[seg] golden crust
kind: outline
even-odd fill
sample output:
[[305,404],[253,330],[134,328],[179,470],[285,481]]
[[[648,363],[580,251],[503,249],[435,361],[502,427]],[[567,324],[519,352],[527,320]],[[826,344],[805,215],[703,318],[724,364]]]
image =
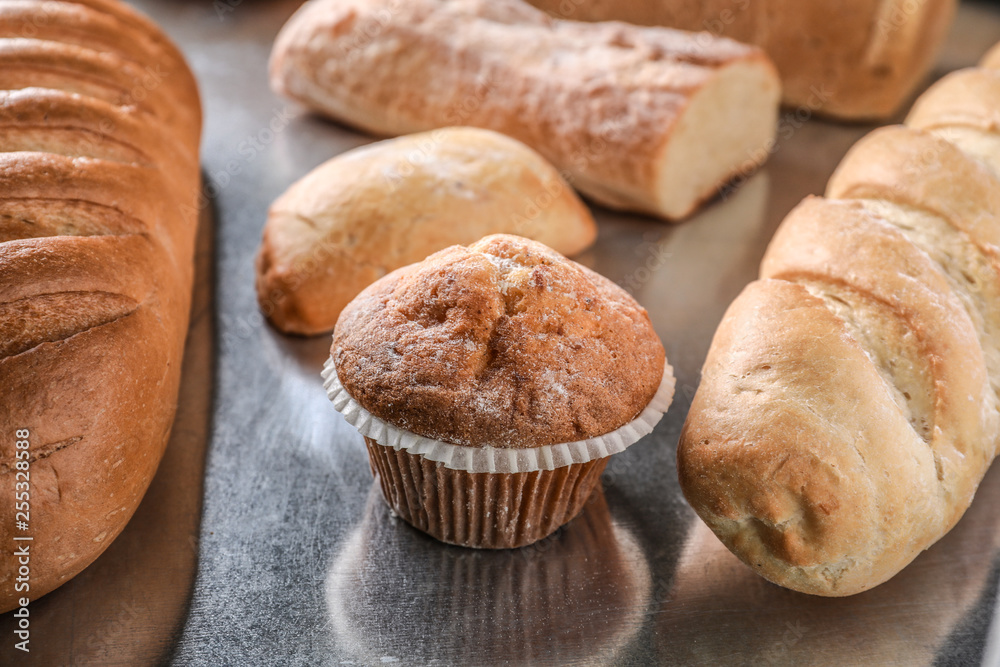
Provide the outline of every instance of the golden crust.
[[1000,133],[1000,72],[983,68],[967,68],[949,74],[941,79],[916,102],[907,117],[907,126],[928,130],[951,126],[965,126],[988,132]]
[[496,234],[467,247],[456,246],[437,253],[422,262],[400,269],[371,285],[343,310],[335,330],[332,351],[339,377],[350,395],[372,414],[405,430],[458,445],[524,448],[579,440],[607,433],[634,419],[653,397],[664,374],[665,354],[644,309],[612,282],[531,240]]
[[996,44],[987,53],[983,58],[980,64],[981,68],[994,69],[1000,69],[1000,44]]
[[[737,556],[774,583],[817,595],[840,596],[862,592],[890,578],[953,527],[966,510],[1000,443],[1000,261],[1000,181],[990,165],[1000,163],[1000,146],[989,137],[995,111],[982,101],[995,95],[993,76],[976,72],[950,76],[924,94],[910,120],[927,128],[893,127],[876,130],[853,147],[828,183],[827,199],[809,198],[787,216],[769,247],[761,267],[761,280],[749,285],[727,311],[713,341],[677,450],[681,486],[695,510]],[[959,107],[950,97],[977,100]]]
[[[166,444],[174,414],[189,309],[199,180],[198,153],[201,114],[194,80],[178,51],[157,28],[128,8],[110,0],[47,3],[19,0],[0,4],[0,237],[0,383],[6,388],[0,404],[0,431],[30,430],[31,527],[34,543],[30,597],[32,601],[64,583],[98,557],[127,523],[154,474]],[[0,491],[13,498],[17,458],[13,439],[0,439]],[[15,560],[0,561],[0,611],[15,607]],[[13,504],[0,504],[0,538],[8,541],[14,525]],[[39,15],[46,17],[31,36],[16,27]]]
[[[305,4],[289,21],[276,39],[270,65],[272,86],[275,91],[344,122],[378,135],[406,134],[444,126],[463,125],[489,128],[520,140],[552,162],[581,192],[603,205],[676,219],[687,215],[734,175],[747,158],[773,140],[780,85],[774,68],[761,50],[729,40],[665,29],[644,29],[620,23],[600,25],[558,20],[515,0],[407,0],[321,0]],[[703,176],[680,194],[665,191],[696,171]],[[695,113],[686,113],[709,90],[714,96]],[[682,156],[676,156],[671,147],[683,139]]]
[[852,147],[829,180],[826,197],[880,200],[925,210],[941,217],[967,234],[985,252],[994,256],[1000,248],[1000,227],[995,219],[1000,209],[1000,189],[994,176],[952,143],[931,133],[902,126],[891,126],[873,131]]
[[332,330],[343,307],[370,283],[392,271],[452,245],[471,243],[491,233],[514,233],[543,243],[566,255],[574,255],[590,245],[598,233],[590,212],[552,166],[521,142],[487,130],[459,126],[388,140],[334,157],[294,184],[271,205],[256,264],[258,300],[263,311],[280,330],[312,335]]
[[[729,308],[714,338],[682,435],[678,453],[678,470],[685,496],[703,519],[737,556],[769,580],[807,593],[842,596],[877,585],[917,554],[895,557],[883,567],[877,556],[890,545],[886,532],[894,525],[885,519],[908,507],[931,514],[927,497],[936,498],[930,449],[912,447],[914,432],[862,348],[850,338],[846,326],[803,286],[780,280],[763,280],[750,284]],[[880,482],[868,469],[865,454],[880,449],[896,469],[885,493],[874,487]]]
[[782,77],[784,104],[810,111],[853,120],[885,118],[896,111],[928,72],[949,29],[957,0],[848,0],[835,3],[811,3],[805,7],[797,0],[771,0],[765,4],[748,0],[676,0],[668,3],[642,0],[528,0],[532,4],[558,16],[575,20],[594,21],[620,20],[643,25],[659,25],[688,30],[709,32],[762,47],[774,61]]

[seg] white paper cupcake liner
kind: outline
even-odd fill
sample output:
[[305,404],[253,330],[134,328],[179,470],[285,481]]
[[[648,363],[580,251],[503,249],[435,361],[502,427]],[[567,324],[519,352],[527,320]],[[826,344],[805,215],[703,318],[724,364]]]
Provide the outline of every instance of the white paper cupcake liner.
[[655,395],[636,419],[604,435],[584,440],[522,449],[499,448],[490,446],[476,447],[463,446],[421,436],[394,426],[380,419],[366,410],[350,396],[339,380],[332,357],[326,361],[322,374],[327,393],[336,410],[363,435],[382,445],[409,452],[443,464],[447,468],[473,473],[499,473],[503,474],[551,470],[577,463],[585,463],[621,452],[651,432],[670,406],[673,397],[675,380],[670,365],[665,363],[663,377]]

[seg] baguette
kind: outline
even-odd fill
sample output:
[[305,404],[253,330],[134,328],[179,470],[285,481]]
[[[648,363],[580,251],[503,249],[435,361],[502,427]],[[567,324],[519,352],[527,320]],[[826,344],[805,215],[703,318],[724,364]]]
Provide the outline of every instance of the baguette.
[[488,130],[461,127],[444,129],[387,140],[342,154],[321,165],[294,184],[271,206],[257,259],[257,290],[260,307],[278,329],[289,333],[316,334],[332,330],[342,309],[369,284],[393,271],[453,245],[470,244],[489,234],[511,233],[539,241],[566,255],[575,255],[593,243],[598,231],[589,211],[551,165],[532,150],[513,139]]
[[593,24],[556,20],[516,0],[313,0],[301,8],[279,33],[271,57],[271,83],[275,91],[348,124],[378,135],[397,135],[453,125],[469,125],[495,130],[520,140],[550,160],[579,191],[602,205],[675,219],[686,217],[757,156],[766,155],[775,135],[779,84],[774,68],[761,50],[724,39],[700,40],[696,35],[665,29],[640,28],[619,23]]
[[[16,607],[23,596],[34,600],[69,580],[99,556],[125,526],[150,483],[166,444],[174,413],[190,301],[199,181],[198,152],[201,116],[196,84],[180,53],[152,23],[117,1],[77,0],[66,2],[7,2],[0,4],[0,381],[4,389],[0,419],[0,480],[0,537],[6,553],[0,564],[0,611]],[[14,590],[19,561],[11,555],[14,535],[30,535],[30,589]],[[15,483],[29,479],[30,528],[15,529]],[[14,433],[27,429],[28,460],[19,459]]]
[[749,285],[727,311],[713,341],[678,447],[678,464],[683,492],[697,512],[735,554],[770,581],[807,593],[830,596],[854,595],[886,581],[952,528],[966,510],[1000,443],[1000,152],[996,101],[1000,98],[1000,72],[981,68],[956,72],[936,84],[919,99],[905,125],[876,130],[853,147],[830,180],[825,198],[808,198],[785,219],[771,243],[761,266],[760,280]]
[[760,46],[773,58],[782,78],[784,104],[848,120],[882,120],[897,111],[927,74],[951,24],[957,2],[953,0],[854,0],[846,2],[815,2],[804,4],[796,0],[772,0],[766,4],[749,0],[674,0],[670,2],[643,0],[528,0],[531,4],[561,18],[589,21],[623,20],[636,24],[703,31]]

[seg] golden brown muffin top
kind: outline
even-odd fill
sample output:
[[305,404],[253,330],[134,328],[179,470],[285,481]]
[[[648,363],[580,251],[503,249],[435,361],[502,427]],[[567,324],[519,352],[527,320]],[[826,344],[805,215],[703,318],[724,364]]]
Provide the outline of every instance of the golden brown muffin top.
[[644,308],[614,283],[539,243],[511,235],[490,235],[467,247],[454,246],[393,272],[369,286],[343,310],[336,327],[331,350],[342,385],[361,406],[386,422],[419,435],[459,445],[527,448],[586,439],[613,431],[638,416],[655,394],[664,373],[665,355]]

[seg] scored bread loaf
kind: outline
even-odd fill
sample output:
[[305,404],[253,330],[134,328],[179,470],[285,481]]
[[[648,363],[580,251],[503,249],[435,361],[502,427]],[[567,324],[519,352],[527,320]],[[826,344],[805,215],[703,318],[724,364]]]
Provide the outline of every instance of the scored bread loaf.
[[[69,580],[100,555],[127,523],[152,479],[166,443],[174,415],[191,292],[199,178],[198,148],[201,114],[196,84],[180,53],[154,24],[124,5],[111,0],[25,1],[0,3],[0,384],[5,389],[0,403],[0,540],[5,544],[0,566],[0,611],[19,606],[20,598],[36,599]],[[14,587],[19,565],[11,554],[14,536],[30,536],[30,588]],[[15,489],[31,511],[16,515]]]
[[682,489],[695,510],[733,552],[767,579],[798,591],[829,596],[853,595],[886,581],[952,528],[966,510],[1000,443],[1000,128],[1000,71],[983,68],[955,72],[936,84],[920,98],[904,125],[873,131],[851,149],[828,184],[827,198],[807,198],[783,222],[763,259],[759,281],[750,284],[726,312],[714,339],[679,443],[678,464]]
[[758,156],[767,154],[775,134],[780,83],[772,64],[761,50],[725,39],[702,40],[693,34],[661,28],[641,28],[620,23],[594,24],[555,20],[518,0],[314,0],[303,6],[280,31],[271,56],[271,84],[278,92],[341,121],[379,135],[398,135],[453,125],[469,125],[491,129],[519,139],[551,161],[578,190],[602,205],[675,219],[685,217]]
[[803,3],[799,0],[770,0],[764,3],[745,0],[527,0],[532,4],[560,18],[590,21],[620,20],[642,25],[656,25],[720,35],[759,46],[770,55],[781,74],[784,104],[835,117],[857,120],[885,118],[896,111],[926,75],[951,24],[957,0],[857,0]]

